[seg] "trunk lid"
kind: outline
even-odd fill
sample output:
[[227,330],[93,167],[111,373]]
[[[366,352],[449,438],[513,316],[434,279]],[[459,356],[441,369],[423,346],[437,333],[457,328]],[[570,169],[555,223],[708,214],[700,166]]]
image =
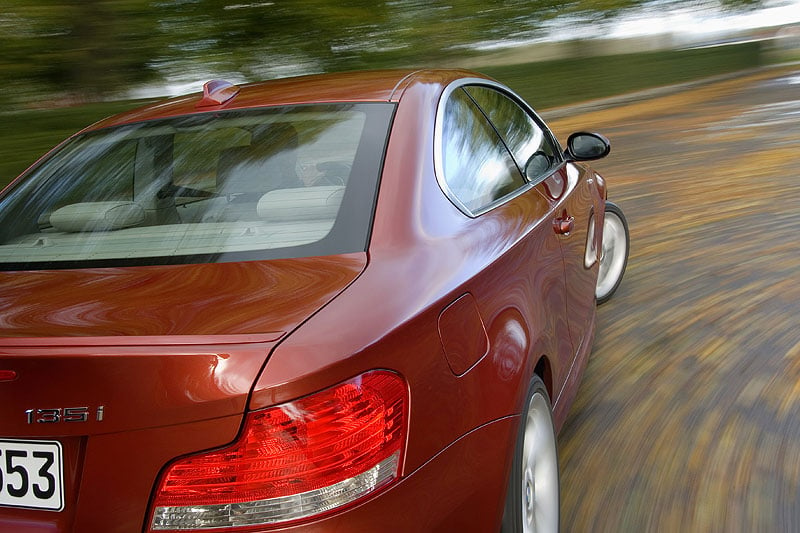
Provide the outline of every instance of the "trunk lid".
[[141,531],[154,481],[165,464],[177,456],[225,445],[236,438],[252,386],[271,351],[280,340],[352,282],[366,265],[366,254],[244,263],[0,273],[0,372],[0,405],[0,460],[5,488],[0,494],[0,531]]

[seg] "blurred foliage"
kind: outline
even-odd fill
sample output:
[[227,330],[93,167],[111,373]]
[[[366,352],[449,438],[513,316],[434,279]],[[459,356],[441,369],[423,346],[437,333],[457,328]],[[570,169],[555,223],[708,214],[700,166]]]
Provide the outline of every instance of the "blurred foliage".
[[4,186],[41,156],[60,142],[79,130],[102,118],[151,102],[146,100],[106,102],[47,109],[19,110],[2,114],[0,122],[0,187]]
[[[226,75],[252,80],[299,73],[381,67],[443,64],[463,56],[468,46],[477,42],[529,38],[543,35],[542,25],[553,18],[566,16],[589,23],[643,4],[648,0],[307,0],[84,0],[69,2],[57,0],[4,0],[0,20],[0,74],[7,84],[0,103],[24,94],[29,99],[57,98],[61,101],[98,101],[164,74]],[[657,0],[659,5],[688,4],[715,0]],[[731,5],[756,4],[761,0],[721,0]]]
[[66,94],[81,100],[93,100],[111,93],[125,84],[143,82],[156,73],[152,62],[159,54],[161,38],[157,29],[158,23],[150,9],[151,2],[144,0],[83,0],[79,2],[67,3],[54,0],[4,0],[3,12],[0,16],[0,49],[4,50],[0,62],[0,72],[5,80],[25,83],[26,90]]
[[614,55],[599,57],[582,57],[540,62],[524,65],[487,66],[478,70],[507,84],[536,108],[561,106],[655,87],[679,83],[754,68],[760,65],[762,57],[760,42],[746,42],[740,44],[679,50]]
[[168,59],[180,61],[188,53],[224,62],[251,77],[257,77],[272,63],[290,60],[314,70],[337,70],[428,63],[462,55],[464,46],[480,41],[532,37],[541,29],[541,23],[558,15],[580,12],[604,13],[640,4],[642,0],[460,0],[441,1],[397,0],[378,2],[371,0],[318,0],[236,3],[229,0],[163,0],[157,4],[161,9],[160,21],[170,34],[184,36]]
[[[631,91],[695,79],[757,66],[760,59],[758,42],[690,50],[657,52],[530,63],[498,67],[488,66],[477,69],[506,83],[539,110]],[[149,103],[138,100],[92,104],[43,110],[28,110],[5,113],[0,121],[0,188],[8,182],[54,145],[78,130],[103,117]],[[602,68],[598,68],[598,61],[602,61]]]

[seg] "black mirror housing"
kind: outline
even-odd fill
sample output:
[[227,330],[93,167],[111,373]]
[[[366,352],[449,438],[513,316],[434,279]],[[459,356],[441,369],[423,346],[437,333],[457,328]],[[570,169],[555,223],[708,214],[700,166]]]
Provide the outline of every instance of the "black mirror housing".
[[606,156],[610,153],[611,148],[609,140],[605,137],[597,133],[591,132],[577,132],[570,135],[567,142],[567,146],[566,155],[568,159],[576,161],[584,161],[600,159]]

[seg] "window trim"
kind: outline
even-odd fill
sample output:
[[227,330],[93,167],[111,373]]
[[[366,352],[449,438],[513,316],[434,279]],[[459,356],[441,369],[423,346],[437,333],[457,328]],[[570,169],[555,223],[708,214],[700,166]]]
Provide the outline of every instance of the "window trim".
[[[527,102],[506,86],[492,80],[481,78],[469,77],[459,79],[452,82],[445,87],[438,101],[434,130],[434,172],[438,185],[447,198],[463,213],[470,218],[475,218],[484,214],[531,190],[546,179],[546,175],[536,181],[529,181],[522,171],[522,176],[526,181],[525,185],[477,210],[473,210],[464,205],[448,185],[444,175],[443,135],[445,107],[454,92],[468,86],[481,86],[496,90],[512,100],[530,115],[551,141],[561,160],[558,166],[554,170],[564,165],[563,150],[550,129],[546,124]],[[495,125],[486,115],[482,107],[476,103],[470,94],[466,92],[467,96],[495,132],[517,166],[519,163],[509,149],[504,138],[497,130]]]

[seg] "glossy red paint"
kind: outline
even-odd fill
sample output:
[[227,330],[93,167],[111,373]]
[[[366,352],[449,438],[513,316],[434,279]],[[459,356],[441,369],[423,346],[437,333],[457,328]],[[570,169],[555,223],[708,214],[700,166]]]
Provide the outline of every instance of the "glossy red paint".
[[462,375],[485,355],[489,347],[487,334],[475,300],[469,293],[460,297],[443,311],[439,318],[438,328],[445,355],[453,373],[458,376]]
[[[565,162],[548,178],[476,217],[465,216],[444,194],[437,180],[434,150],[436,117],[445,87],[462,77],[477,78],[475,72],[443,71],[356,73],[288,79],[241,86],[239,93],[217,106],[196,107],[202,96],[191,95],[104,120],[93,128],[198,112],[311,102],[378,101],[398,103],[385,156],[368,251],[337,256],[209,264],[103,268],[0,273],[0,368],[14,370],[17,380],[0,383],[0,438],[58,440],[64,448],[65,509],[59,512],[0,507],[0,530],[130,532],[148,528],[150,498],[161,470],[175,458],[229,444],[236,438],[246,412],[298,399],[375,369],[388,369],[404,377],[410,396],[405,453],[399,480],[360,504],[281,531],[492,531],[499,527],[519,420],[530,380],[537,368],[549,390],[557,429],[562,427],[588,357],[595,328],[594,288],[598,265],[584,265],[590,216],[601,217],[606,184],[583,164]],[[80,423],[28,424],[26,409],[103,406],[104,417]],[[569,231],[554,231],[554,223],[566,213],[574,222]]]
[[235,97],[238,93],[240,89],[236,86],[223,80],[211,80],[204,85],[202,99],[196,105],[198,108],[214,106],[218,106]]
[[366,255],[362,253],[328,257],[231,263],[19,272],[0,272],[2,290],[3,322],[3,337],[54,337],[155,336],[172,343],[171,336],[272,334],[290,332],[310,313],[326,303],[356,278],[366,265]]
[[313,75],[240,85],[238,94],[233,98],[224,102],[218,106],[210,106],[197,109],[197,105],[202,99],[202,94],[177,97],[152,106],[134,110],[98,122],[87,129],[94,129],[127,123],[166,117],[202,112],[309,103],[314,102],[341,102],[398,101],[403,92],[413,78],[413,71],[375,71],[343,73],[335,76],[323,75]]

